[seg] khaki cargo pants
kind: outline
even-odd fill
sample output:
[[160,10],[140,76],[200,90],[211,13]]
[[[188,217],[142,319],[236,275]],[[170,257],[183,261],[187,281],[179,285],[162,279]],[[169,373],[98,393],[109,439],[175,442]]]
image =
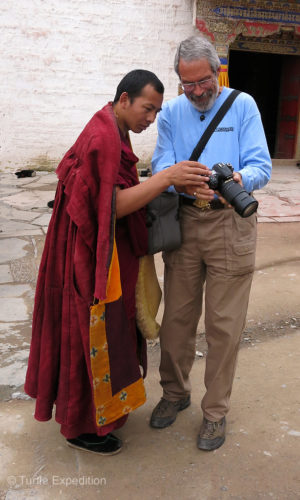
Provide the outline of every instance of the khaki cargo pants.
[[183,241],[182,246],[177,250],[163,254],[165,265],[165,283],[164,287],[165,307],[160,333],[161,353],[160,373],[164,399],[174,401],[186,397],[191,391],[189,376],[195,356],[195,343],[197,327],[202,310],[203,289],[205,284],[205,332],[208,345],[204,383],[207,390],[201,404],[204,416],[209,420],[216,421],[223,417],[229,410],[229,400],[232,388],[240,339],[244,327],[255,261],[256,233],[256,215],[243,219],[232,208],[203,211],[193,206],[181,206],[181,218]]

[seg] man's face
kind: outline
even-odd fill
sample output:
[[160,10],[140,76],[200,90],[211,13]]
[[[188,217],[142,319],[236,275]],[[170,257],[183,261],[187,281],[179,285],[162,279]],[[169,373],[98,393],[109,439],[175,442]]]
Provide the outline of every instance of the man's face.
[[150,124],[154,122],[157,114],[160,111],[163,99],[163,94],[158,93],[151,84],[147,84],[142,90],[141,95],[137,97],[131,102],[128,95],[124,102],[124,122],[127,130],[131,130],[136,133],[140,133],[144,130],[149,127]]
[[218,74],[217,75],[213,72],[209,63],[206,59],[201,59],[193,61],[185,61],[180,59],[178,68],[182,84],[195,84],[193,85],[188,85],[183,89],[186,96],[197,110],[204,112],[212,108],[218,95],[219,91]]

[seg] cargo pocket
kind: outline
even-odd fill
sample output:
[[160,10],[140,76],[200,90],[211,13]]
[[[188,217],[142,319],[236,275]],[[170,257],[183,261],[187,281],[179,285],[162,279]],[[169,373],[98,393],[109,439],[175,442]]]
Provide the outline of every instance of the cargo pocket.
[[227,271],[232,275],[243,275],[254,271],[255,263],[256,237],[256,213],[247,218],[240,217],[237,213],[232,210],[231,213],[232,215],[231,220],[227,219],[225,226],[226,262]]

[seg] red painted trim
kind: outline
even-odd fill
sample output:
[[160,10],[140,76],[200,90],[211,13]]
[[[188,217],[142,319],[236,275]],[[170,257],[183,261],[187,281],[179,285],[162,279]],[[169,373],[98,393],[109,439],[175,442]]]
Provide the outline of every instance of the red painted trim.
[[249,31],[245,34],[253,34],[253,28],[257,29],[255,34],[261,34],[261,30],[263,30],[265,34],[266,33],[270,33],[269,34],[277,32],[279,30],[280,26],[279,24],[267,23],[256,22],[252,22],[244,21],[243,24],[248,30]]
[[212,42],[216,41],[215,40],[214,34],[208,30],[208,29],[204,20],[202,19],[198,19],[197,17],[196,22],[196,26],[199,31],[205,34],[211,38]]

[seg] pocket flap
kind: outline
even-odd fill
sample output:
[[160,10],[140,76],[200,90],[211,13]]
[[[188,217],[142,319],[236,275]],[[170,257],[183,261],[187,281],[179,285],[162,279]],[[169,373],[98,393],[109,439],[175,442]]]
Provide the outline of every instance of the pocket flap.
[[248,242],[243,244],[235,245],[233,249],[235,254],[240,255],[244,255],[248,254],[253,253],[255,245],[254,241],[253,243]]

